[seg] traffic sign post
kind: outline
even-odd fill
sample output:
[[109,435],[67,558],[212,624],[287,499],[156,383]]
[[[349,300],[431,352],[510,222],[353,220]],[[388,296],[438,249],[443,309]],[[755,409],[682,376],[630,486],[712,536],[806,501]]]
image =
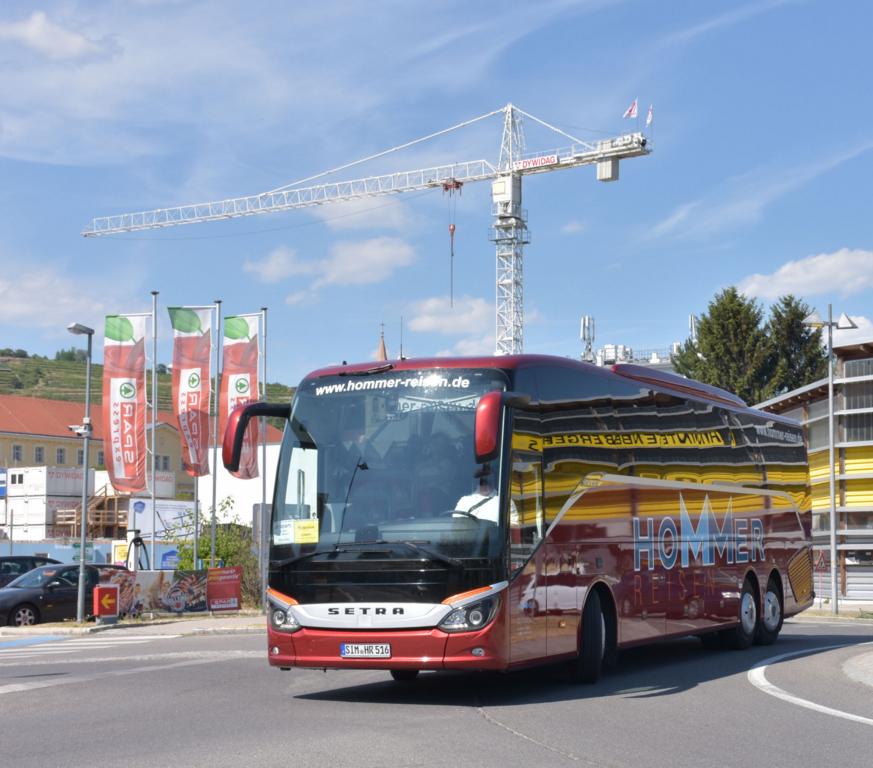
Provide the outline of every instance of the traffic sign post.
[[101,584],[93,587],[93,608],[97,624],[113,624],[117,623],[118,616],[119,594],[119,587],[115,584]]
[[[89,562],[93,561],[94,555],[94,542],[87,542],[85,546],[85,562]],[[73,562],[79,562],[81,559],[81,542],[72,542],[72,546],[74,551],[72,558]]]

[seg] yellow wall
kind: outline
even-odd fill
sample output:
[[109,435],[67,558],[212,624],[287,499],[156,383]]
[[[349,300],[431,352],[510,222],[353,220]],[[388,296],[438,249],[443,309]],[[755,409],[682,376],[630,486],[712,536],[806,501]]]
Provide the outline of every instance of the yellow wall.
[[[77,451],[83,447],[81,438],[46,437],[4,433],[0,435],[0,467],[48,466],[53,467],[77,467]],[[175,474],[176,496],[180,498],[193,498],[193,478],[189,477],[181,468],[181,443],[177,431],[169,425],[159,424],[157,430],[156,455],[160,457],[168,456],[168,470]],[[91,440],[89,448],[89,467],[97,469],[105,468],[104,464],[98,463],[99,453],[103,451],[103,440]],[[13,445],[22,446],[22,460],[13,461]],[[64,463],[56,461],[56,448],[64,448],[66,453]],[[35,447],[42,447],[44,451],[43,462],[36,461],[34,451]],[[163,470],[163,464],[158,468]]]
[[[69,467],[78,467],[77,458],[78,450],[83,447],[81,438],[39,437],[20,435],[0,434],[0,467],[46,466]],[[89,448],[89,467],[96,468],[102,467],[98,462],[98,452],[103,450],[102,440],[91,440]],[[18,461],[13,461],[13,445],[22,446],[22,459]],[[65,448],[65,460],[62,464],[56,460],[56,448]],[[44,460],[39,462],[35,460],[35,449],[41,446],[44,450]]]

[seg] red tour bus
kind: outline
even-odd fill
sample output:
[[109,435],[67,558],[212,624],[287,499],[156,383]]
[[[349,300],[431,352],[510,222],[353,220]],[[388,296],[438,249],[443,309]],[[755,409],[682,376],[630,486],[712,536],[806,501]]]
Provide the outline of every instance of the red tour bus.
[[699,635],[706,644],[741,648],[775,641],[784,619],[810,606],[813,599],[807,459],[801,428],[795,422],[753,410],[729,392],[631,364],[604,369],[568,359],[523,355],[489,358],[425,359],[338,366],[317,371],[303,379],[290,406],[255,402],[232,413],[222,452],[227,469],[235,470],[249,418],[265,415],[287,418],[279,463],[270,531],[268,657],[279,668],[383,669],[405,681],[428,669],[507,670],[566,660],[572,678],[591,683],[620,649],[672,636]]

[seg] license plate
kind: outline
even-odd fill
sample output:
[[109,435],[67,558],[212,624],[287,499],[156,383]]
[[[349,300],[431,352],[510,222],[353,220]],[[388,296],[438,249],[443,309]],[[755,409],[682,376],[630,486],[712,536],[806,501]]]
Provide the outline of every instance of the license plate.
[[370,643],[365,643],[349,644],[343,643],[341,646],[341,656],[345,658],[391,658],[391,649],[390,644]]

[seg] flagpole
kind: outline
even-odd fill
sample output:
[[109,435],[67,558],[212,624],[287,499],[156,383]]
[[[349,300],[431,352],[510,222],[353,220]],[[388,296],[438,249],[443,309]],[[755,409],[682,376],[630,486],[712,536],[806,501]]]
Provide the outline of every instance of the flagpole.
[[213,421],[212,497],[210,543],[210,567],[215,567],[216,532],[216,517],[217,505],[216,501],[217,491],[217,478],[218,466],[217,462],[219,413],[220,403],[219,377],[221,341],[221,299],[216,299],[214,303],[216,314],[215,330],[216,329],[214,385],[214,391],[216,396]]
[[156,430],[158,401],[157,384],[157,365],[156,361],[157,351],[157,297],[160,292],[152,290],[152,297],[152,392],[152,421],[151,444],[151,490],[152,524],[151,550],[150,563],[152,570],[157,570],[155,556],[156,524]]
[[194,481],[194,528],[193,551],[193,570],[198,570],[198,546],[199,524],[199,476],[195,474]]
[[[262,598],[266,608],[267,569],[267,532],[271,517],[267,514],[266,499],[267,437],[267,418],[262,416],[262,465],[261,469],[262,479],[262,500],[260,512],[259,539],[258,545],[259,549],[259,560],[261,571]],[[263,342],[262,355],[262,401],[267,402],[267,307],[261,307],[262,319],[262,338]]]

